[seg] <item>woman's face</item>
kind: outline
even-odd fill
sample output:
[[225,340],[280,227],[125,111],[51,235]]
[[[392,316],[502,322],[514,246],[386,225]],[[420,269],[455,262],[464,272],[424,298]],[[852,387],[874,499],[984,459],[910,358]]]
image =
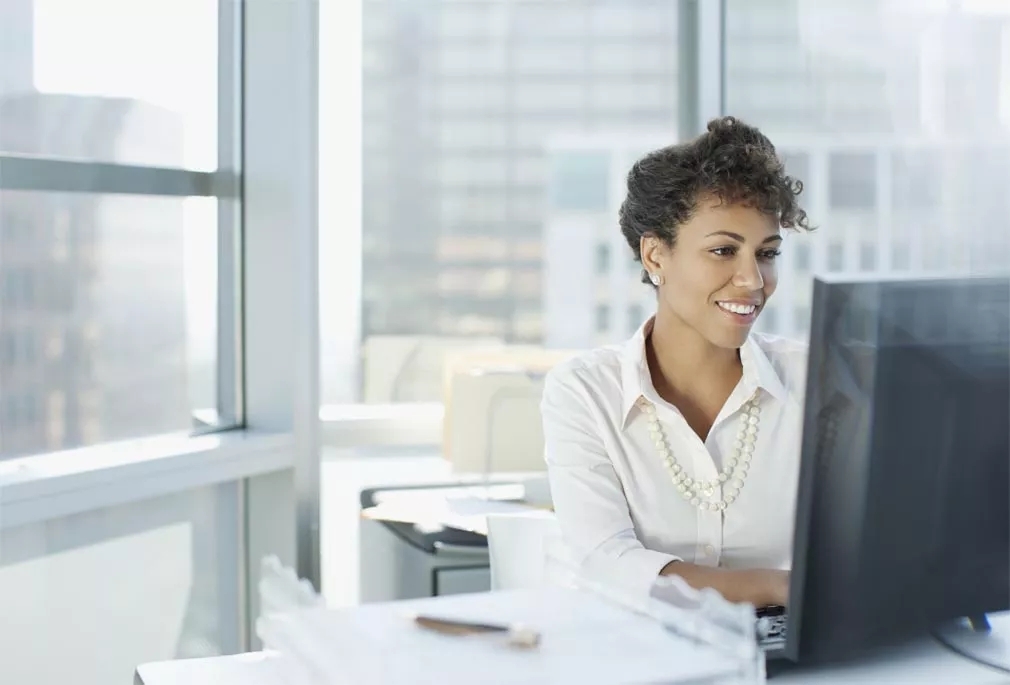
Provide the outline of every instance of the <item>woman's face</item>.
[[754,322],[775,290],[777,282],[776,263],[781,241],[780,229],[775,219],[747,206],[721,204],[718,200],[701,201],[692,218],[678,228],[674,247],[669,247],[658,238],[651,236],[643,237],[641,244],[643,266],[652,274],[658,274],[662,281],[658,288],[659,309],[671,314],[715,346],[736,349],[742,346]]

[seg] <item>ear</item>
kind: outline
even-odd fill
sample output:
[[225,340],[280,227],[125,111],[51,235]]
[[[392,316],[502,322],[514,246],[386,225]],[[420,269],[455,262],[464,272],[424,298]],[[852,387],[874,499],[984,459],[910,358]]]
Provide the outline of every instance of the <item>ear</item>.
[[643,268],[651,274],[661,274],[666,255],[666,246],[660,238],[654,235],[648,234],[640,238],[640,251]]

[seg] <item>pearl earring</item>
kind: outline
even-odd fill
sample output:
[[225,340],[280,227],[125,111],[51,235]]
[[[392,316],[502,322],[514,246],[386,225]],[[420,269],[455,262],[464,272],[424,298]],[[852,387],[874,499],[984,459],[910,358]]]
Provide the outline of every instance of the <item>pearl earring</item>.
[[656,273],[650,273],[649,278],[651,282],[654,286],[659,286],[663,284],[663,279],[661,275]]

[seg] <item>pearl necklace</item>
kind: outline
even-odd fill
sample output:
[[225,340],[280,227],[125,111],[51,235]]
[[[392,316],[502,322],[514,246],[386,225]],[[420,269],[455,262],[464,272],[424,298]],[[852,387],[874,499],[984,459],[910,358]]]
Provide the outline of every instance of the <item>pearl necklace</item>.
[[[736,499],[746,480],[756,441],[759,424],[760,407],[756,395],[742,407],[741,424],[735,441],[733,453],[716,479],[711,481],[696,481],[689,477],[670,449],[656,413],[655,406],[647,400],[641,400],[649,423],[649,431],[660,457],[664,462],[677,489],[685,499],[701,510],[714,511],[723,511]],[[722,486],[726,487],[721,500],[714,499],[715,493]]]

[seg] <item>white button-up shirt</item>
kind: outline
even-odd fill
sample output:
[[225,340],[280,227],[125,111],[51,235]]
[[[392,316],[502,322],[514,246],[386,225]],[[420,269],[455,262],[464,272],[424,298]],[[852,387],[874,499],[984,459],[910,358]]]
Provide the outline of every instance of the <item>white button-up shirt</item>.
[[[663,567],[673,560],[734,568],[790,568],[801,437],[807,349],[803,343],[752,333],[740,351],[744,375],[725,403],[703,443],[676,407],[659,397],[652,384],[645,353],[645,338],[653,324],[650,318],[629,342],[619,347],[604,347],[578,356],[554,368],[546,378],[542,406],[546,455],[551,492],[567,553],[576,563],[618,574],[627,588],[647,592]],[[671,452],[690,478],[713,482],[732,453],[739,429],[743,404],[756,395],[761,409],[759,428],[748,475],[738,497],[723,511],[700,510],[681,495],[650,434],[642,398],[653,404]]]

